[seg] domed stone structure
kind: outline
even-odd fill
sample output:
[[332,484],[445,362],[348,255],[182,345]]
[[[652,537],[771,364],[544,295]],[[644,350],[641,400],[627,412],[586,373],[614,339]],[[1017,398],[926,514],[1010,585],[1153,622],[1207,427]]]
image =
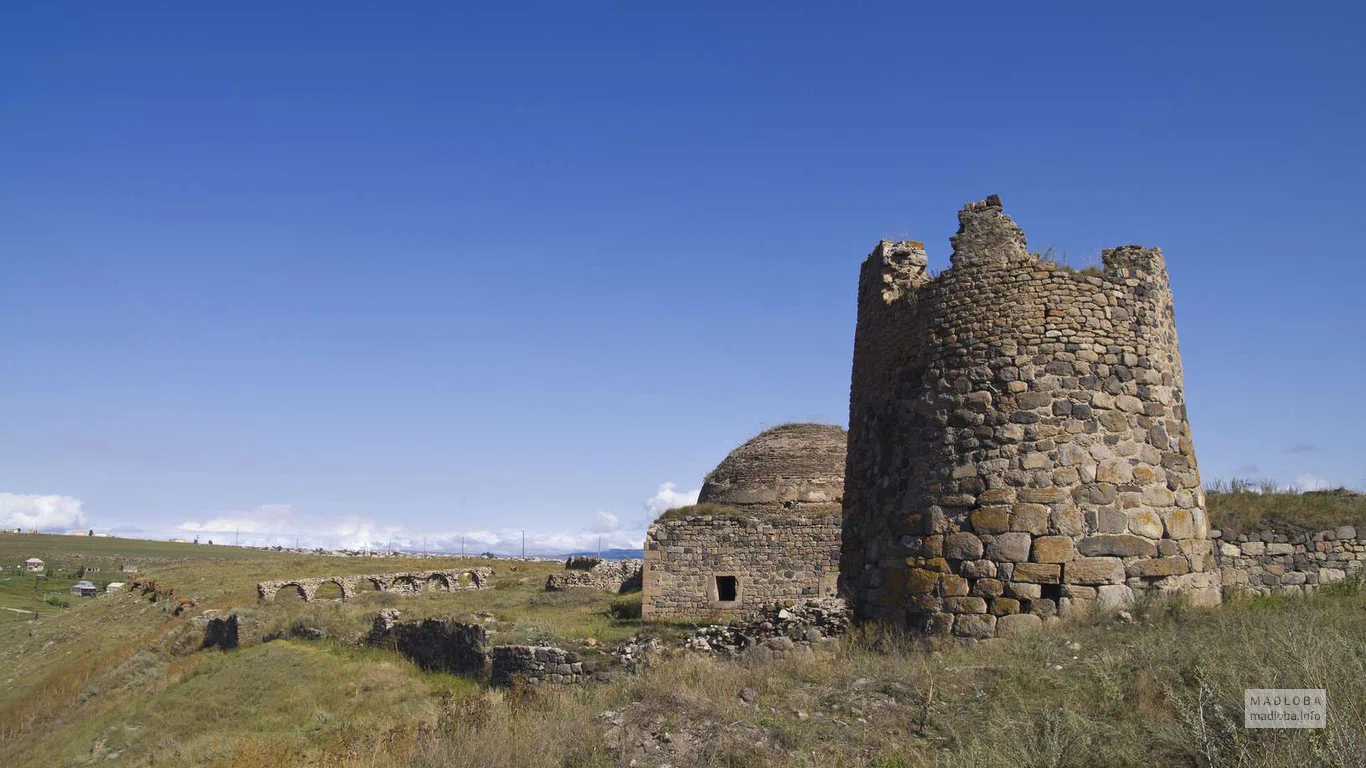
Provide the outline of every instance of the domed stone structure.
[[837,583],[847,434],[841,427],[821,424],[787,424],[769,429],[732,451],[706,478],[697,505],[668,511],[651,526],[646,538],[642,612],[644,616],[714,620],[757,615],[768,605],[834,594]]
[[839,508],[842,499],[848,434],[839,426],[810,423],[792,423],[772,428],[751,439],[729,454],[706,478],[699,496],[699,503],[728,505],[743,509],[766,510],[813,511]]

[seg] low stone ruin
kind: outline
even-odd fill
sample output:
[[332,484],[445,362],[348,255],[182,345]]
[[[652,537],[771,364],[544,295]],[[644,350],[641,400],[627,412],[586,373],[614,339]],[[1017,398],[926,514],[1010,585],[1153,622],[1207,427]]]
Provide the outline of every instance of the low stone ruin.
[[578,587],[583,587],[618,593],[640,590],[642,581],[643,559],[627,559],[619,561],[610,561],[590,556],[573,556],[566,559],[564,571],[549,574],[545,586],[546,591],[557,591]]
[[845,633],[850,627],[851,611],[843,599],[826,597],[808,600],[789,606],[774,605],[766,609],[755,619],[707,626],[695,631],[683,643],[685,649],[734,656],[763,656],[832,643],[834,638]]
[[596,662],[583,660],[578,653],[554,647],[541,646],[505,645],[494,647],[492,651],[491,685],[495,687],[507,687],[517,683],[535,685],[544,683],[557,684],[576,684],[588,681],[597,670]]
[[231,650],[237,648],[239,644],[239,633],[238,618],[235,613],[225,618],[220,618],[216,616],[205,617],[204,626],[204,635],[201,648],[219,648],[223,650]]
[[428,591],[456,591],[488,588],[492,572],[490,567],[417,571],[349,576],[337,576],[260,582],[257,586],[259,597],[265,601],[273,601],[280,590],[290,587],[296,588],[305,602],[312,602],[321,586],[331,583],[340,588],[343,601],[355,598],[361,586],[367,581],[378,591],[404,595],[416,595]]
[[393,648],[426,670],[460,674],[480,672],[486,667],[489,655],[487,631],[483,625],[462,623],[447,619],[425,619],[420,621],[402,622],[396,609],[380,610],[366,639],[368,645]]
[[1359,538],[1355,526],[1343,526],[1333,530],[1293,533],[1268,530],[1231,536],[1215,531],[1210,534],[1216,543],[1216,556],[1225,595],[1244,594],[1311,594],[1321,586],[1350,579],[1361,579],[1366,573],[1366,540]]

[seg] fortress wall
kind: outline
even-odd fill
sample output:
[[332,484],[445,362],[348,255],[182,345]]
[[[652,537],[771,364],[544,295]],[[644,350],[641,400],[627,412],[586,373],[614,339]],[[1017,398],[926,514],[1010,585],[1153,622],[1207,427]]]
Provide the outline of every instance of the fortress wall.
[[[795,601],[834,594],[838,570],[840,526],[838,514],[808,517],[797,515],[770,518],[721,515],[690,516],[683,519],[658,521],[649,529],[644,549],[645,572],[642,614],[647,618],[675,617],[706,621],[756,615],[765,607],[779,601]],[[716,576],[735,576],[738,595],[735,601],[719,601]]]
[[1028,254],[1023,234],[993,197],[963,209],[950,270],[929,279],[919,243],[881,243],[863,266],[854,356],[841,566],[842,589],[861,618],[903,622],[929,632],[978,638],[995,636],[998,628],[1026,628],[1095,600],[1118,602],[1148,589],[1188,592],[1203,602],[1220,597],[1186,412],[1171,293],[1161,251],[1132,245],[1108,250],[1099,274],[1079,273]]
[[1311,594],[1323,585],[1366,577],[1366,539],[1357,538],[1357,529],[1351,525],[1335,529],[1291,535],[1269,530],[1231,537],[1215,536],[1217,560],[1224,594],[1230,596],[1241,594]]

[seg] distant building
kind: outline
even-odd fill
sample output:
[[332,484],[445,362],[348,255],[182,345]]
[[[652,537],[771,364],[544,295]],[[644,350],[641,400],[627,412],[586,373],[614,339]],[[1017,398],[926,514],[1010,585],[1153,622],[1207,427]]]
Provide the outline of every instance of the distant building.
[[123,592],[127,585],[123,582],[111,582],[106,587],[106,593],[112,594],[115,593]]
[[126,563],[122,564],[120,569],[122,573],[138,573],[138,567],[134,564]]
[[71,593],[73,596],[88,597],[97,596],[99,591],[97,587],[92,583],[88,581],[83,580],[78,582],[71,587]]
[[32,572],[40,572],[45,570],[45,564],[41,559],[35,558],[29,558],[24,563],[24,570]]
[[757,615],[774,604],[835,595],[840,551],[841,515],[847,436],[841,427],[822,424],[785,424],[765,431],[734,450],[705,478],[697,505],[667,511],[649,527],[645,544],[642,607],[643,617],[714,621]]

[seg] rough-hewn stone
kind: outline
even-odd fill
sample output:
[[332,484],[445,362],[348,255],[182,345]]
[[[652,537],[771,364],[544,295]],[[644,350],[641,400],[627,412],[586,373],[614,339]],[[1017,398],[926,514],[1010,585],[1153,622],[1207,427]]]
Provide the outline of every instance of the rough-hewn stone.
[[469,589],[484,589],[489,587],[493,569],[486,567],[474,568],[400,572],[394,573],[268,581],[257,583],[258,595],[263,601],[273,601],[281,589],[294,587],[306,602],[314,601],[318,589],[325,584],[335,584],[341,591],[342,600],[353,599],[362,583],[369,582],[376,590],[403,595],[413,595],[428,591],[455,591]]
[[1222,534],[1215,538],[1207,557],[1200,564],[1208,564],[1208,570],[1215,571],[1225,594],[1313,594],[1320,586],[1352,578],[1366,578],[1366,540],[1341,534],[1358,532],[1351,525],[1339,529],[1291,534],[1270,530],[1240,534],[1232,541],[1225,541]]
[[[1125,586],[1132,591],[1198,591],[1203,602],[1219,600],[1219,590],[1203,572],[1212,554],[1200,544],[1209,534],[1184,399],[1171,291],[1161,251],[1132,245],[1106,250],[1101,268],[1076,272],[1028,253],[1023,235],[994,196],[962,210],[949,269],[931,278],[923,244],[881,242],[862,267],[851,392],[848,470],[845,482],[840,584],[859,618],[909,623],[925,631],[985,637],[998,626],[960,596],[912,591],[926,582],[909,575],[939,564],[968,582],[971,596],[989,592],[974,585],[984,577],[1024,585],[1071,585],[1067,606],[1099,598],[1092,586]],[[1060,605],[1053,597],[1003,597],[1020,603],[1021,615],[1050,617]],[[1185,560],[1186,573],[1170,561],[1126,571],[1126,562],[1160,557]],[[932,551],[925,537],[943,534]],[[981,561],[997,564],[987,577]]]
[[519,683],[531,685],[544,684],[575,684],[585,682],[591,675],[590,664],[582,660],[577,653],[554,647],[537,646],[504,645],[493,647],[491,655],[490,684],[495,687],[507,687]]
[[[842,428],[817,424],[790,424],[767,430],[735,450],[706,478],[697,507],[668,511],[649,528],[645,543],[642,612],[646,618],[671,617],[714,620],[756,616],[775,603],[793,602],[836,594],[846,437]],[[913,575],[904,565],[895,575],[897,590],[920,589],[926,577]],[[942,544],[917,538],[918,545],[928,552],[937,550]],[[936,571],[935,555],[920,566],[921,571]],[[735,600],[723,600],[723,591],[733,587]]]
[[574,556],[567,559],[564,572],[550,573],[545,584],[546,591],[556,591],[579,587],[589,588],[612,592],[626,592],[642,589],[643,560],[630,558],[618,561],[611,561],[596,557]]

